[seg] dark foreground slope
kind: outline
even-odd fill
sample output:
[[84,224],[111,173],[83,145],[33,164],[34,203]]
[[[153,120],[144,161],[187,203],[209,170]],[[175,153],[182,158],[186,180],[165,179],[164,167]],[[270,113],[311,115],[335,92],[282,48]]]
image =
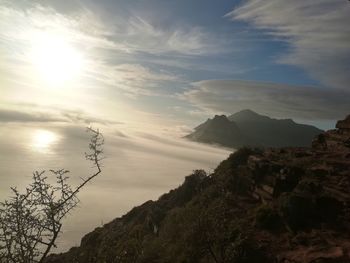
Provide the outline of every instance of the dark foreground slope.
[[220,164],[212,174],[208,175],[199,170],[187,177],[181,186],[160,197],[158,201],[149,201],[102,227],[96,229],[83,238],[80,247],[73,248],[67,253],[59,255],[52,255],[47,262],[54,263],[69,263],[156,262],[162,263],[171,262],[193,263],[202,262],[265,263],[277,262],[350,263],[350,115],[346,120],[337,124],[338,129],[329,131],[319,136],[314,140],[312,148],[293,148],[271,149],[263,151],[245,148],[238,151]]
[[196,127],[194,132],[186,136],[188,139],[199,142],[219,144],[228,147],[238,148],[244,146],[275,147],[287,147],[285,146],[301,147],[310,146],[312,139],[323,131],[313,126],[303,124],[299,124],[290,119],[275,119],[261,115],[250,110],[244,110],[227,117],[225,115],[219,116],[216,115],[213,119],[209,119],[202,124]]

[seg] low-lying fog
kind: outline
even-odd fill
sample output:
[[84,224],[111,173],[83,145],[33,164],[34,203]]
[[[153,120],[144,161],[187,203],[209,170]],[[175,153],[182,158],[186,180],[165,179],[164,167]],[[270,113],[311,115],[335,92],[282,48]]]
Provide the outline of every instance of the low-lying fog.
[[[218,163],[229,155],[230,151],[191,142],[182,139],[162,137],[145,132],[138,132],[128,133],[111,129],[107,131],[102,129],[106,140],[104,149],[106,158],[103,162],[103,173],[80,192],[79,196],[81,203],[65,221],[63,231],[58,243],[58,250],[63,251],[80,244],[80,240],[83,235],[117,217],[121,216],[133,207],[151,199],[157,199],[160,195],[181,184],[185,176],[190,174],[195,169],[203,169],[211,172]],[[18,124],[9,124],[0,128],[0,145],[1,149],[0,162],[0,200],[4,200],[10,195],[9,186],[17,186],[23,189],[30,181],[32,171],[64,168],[71,171],[71,183],[76,186],[81,178],[92,172],[90,163],[86,162],[84,158],[84,153],[87,149],[89,138],[83,126],[73,126],[43,125],[37,126]]]

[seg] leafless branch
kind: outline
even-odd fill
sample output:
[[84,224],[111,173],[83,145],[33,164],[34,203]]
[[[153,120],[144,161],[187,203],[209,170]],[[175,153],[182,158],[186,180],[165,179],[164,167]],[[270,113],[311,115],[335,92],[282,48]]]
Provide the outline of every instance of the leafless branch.
[[64,169],[56,170],[50,170],[49,172],[56,177],[56,184],[49,184],[46,171],[35,171],[33,174],[33,181],[26,189],[24,193],[20,193],[16,188],[11,188],[13,195],[11,198],[0,203],[0,263],[42,263],[52,248],[56,246],[55,243],[61,231],[62,225],[62,220],[70,211],[76,207],[79,201],[77,195],[82,188],[90,181],[101,173],[101,163],[103,151],[104,139],[99,130],[88,128],[87,132],[91,133],[91,137],[89,145],[89,152],[85,154],[86,159],[93,163],[93,167],[97,170],[83,180],[76,188],[72,188],[68,183],[68,175],[69,171]]

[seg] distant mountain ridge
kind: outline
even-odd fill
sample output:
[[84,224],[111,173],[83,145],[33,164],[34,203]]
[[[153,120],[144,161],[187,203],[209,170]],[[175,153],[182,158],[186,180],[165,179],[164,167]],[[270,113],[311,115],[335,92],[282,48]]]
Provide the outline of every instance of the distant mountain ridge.
[[198,142],[218,144],[227,147],[237,148],[245,146],[276,147],[303,147],[310,146],[313,138],[317,135],[323,132],[323,131],[313,126],[309,125],[295,123],[292,119],[274,119],[267,116],[261,115],[251,110],[243,110],[228,117],[224,115],[215,115],[213,119],[209,119],[205,122],[196,127],[194,132],[184,137]]

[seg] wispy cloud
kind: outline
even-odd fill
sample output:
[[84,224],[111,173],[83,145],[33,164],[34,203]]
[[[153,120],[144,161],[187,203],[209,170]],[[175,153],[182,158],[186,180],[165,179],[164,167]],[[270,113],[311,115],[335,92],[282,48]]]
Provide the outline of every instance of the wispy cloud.
[[90,50],[94,48],[117,49],[117,44],[109,40],[110,32],[105,29],[103,23],[91,11],[84,9],[72,16],[65,15],[57,12],[55,9],[42,6],[36,3],[24,8],[17,8],[11,5],[0,5],[0,14],[2,18],[0,22],[1,31],[0,40],[3,44],[10,46],[12,44],[7,54],[12,55],[15,53],[19,56],[22,51],[30,46],[35,35],[44,32],[49,32],[56,35],[63,36],[75,45],[86,50]]
[[88,77],[100,83],[122,90],[125,94],[133,96],[140,95],[160,95],[164,92],[160,90],[166,85],[168,85],[173,82],[179,82],[183,81],[180,76],[164,71],[156,71],[139,64],[121,64],[111,65],[101,62],[96,62],[92,71],[88,72],[87,71]]
[[120,122],[112,121],[107,119],[97,118],[86,113],[80,110],[67,110],[61,109],[54,107],[49,107],[44,109],[38,105],[34,105],[23,107],[22,104],[22,109],[15,109],[17,110],[0,108],[0,123],[64,123],[84,124],[85,125],[95,123],[107,125],[110,124],[123,124]]
[[3,109],[0,109],[0,122],[6,122],[4,123],[11,122],[63,122],[67,121],[64,118],[54,117],[47,114],[39,113],[28,113],[19,111]]
[[268,1],[252,0],[242,1],[242,5],[236,8],[225,16],[235,20],[239,20],[248,22],[279,40],[287,42],[290,46],[286,54],[281,55],[278,62],[302,67],[316,79],[331,87],[345,89],[349,89],[350,77],[350,26],[350,5],[348,1],[340,0],[321,0],[317,1],[309,0],[297,0],[293,1],[283,0],[272,0]]
[[350,102],[350,96],[349,92],[341,91],[336,91],[309,86],[298,86],[274,83],[234,80],[209,80],[193,83],[193,89],[184,93],[182,97],[199,108],[209,113],[232,113],[244,109],[249,108],[258,112],[281,118],[289,117],[301,119],[329,119],[329,120],[342,118],[348,114]]
[[113,33],[114,35],[113,39],[117,42],[125,47],[127,51],[133,53],[138,52],[154,54],[168,54],[190,56],[217,54],[227,52],[229,43],[226,39],[215,37],[215,33],[207,31],[204,27],[196,26],[184,26],[172,28],[171,27],[165,28],[155,25],[150,21],[138,15],[133,15],[123,20],[119,19]]
[[81,48],[88,50],[95,48],[111,50],[126,53],[144,52],[153,54],[162,53],[175,53],[185,55],[192,55],[220,53],[225,51],[224,45],[228,45],[227,40],[222,40],[214,37],[213,33],[205,30],[207,29],[197,26],[185,26],[165,29],[154,25],[146,19],[136,15],[132,15],[126,16],[120,13],[120,17],[113,18],[114,23],[106,25],[100,17],[88,9],[83,8],[73,14],[66,14],[58,13],[56,9],[41,5],[37,2],[30,4],[23,9],[9,3],[0,5],[0,14],[2,18],[0,22],[1,31],[0,40],[10,42],[23,41],[24,45],[38,31],[49,31],[58,34],[62,34]]
[[[36,44],[42,45],[41,40],[50,37],[54,40],[62,40],[66,44],[79,51],[84,58],[85,66],[83,71],[93,70],[94,66],[93,61],[101,56],[100,54],[101,50],[110,50],[119,49],[116,43],[108,39],[109,33],[104,27],[98,17],[88,10],[83,9],[71,16],[58,13],[55,9],[45,6],[40,5],[36,2],[22,1],[28,5],[20,7],[10,2],[0,3],[0,15],[2,19],[0,21],[0,50],[5,51],[0,53],[1,58],[0,63],[1,80],[6,80],[9,84],[3,87],[9,91],[4,94],[18,94],[30,91],[34,100],[34,94],[42,93],[40,96],[35,96],[35,99],[42,99],[44,102],[53,98],[48,93],[47,83],[41,80],[40,72],[37,71],[32,51],[36,48]],[[77,91],[79,88],[88,86],[84,79],[79,79],[79,83],[72,83]],[[58,94],[59,90],[57,89],[50,92]],[[9,99],[4,96],[2,99]]]
[[20,6],[8,1],[0,5],[0,14],[2,18],[0,22],[0,48],[7,50],[1,54],[0,68],[7,80],[11,81],[16,87],[25,86],[35,89],[41,85],[36,78],[36,73],[29,56],[35,37],[39,35],[48,33],[58,38],[62,37],[64,39],[84,56],[84,71],[78,83],[74,83],[74,89],[86,89],[90,87],[108,87],[107,94],[116,89],[127,95],[164,95],[162,87],[175,83],[180,84],[184,81],[183,77],[160,69],[160,65],[153,67],[149,66],[155,59],[154,65],[159,63],[159,59],[165,63],[169,61],[176,61],[181,68],[189,57],[204,54],[208,55],[223,52],[225,43],[212,35],[203,28],[194,26],[186,26],[171,28],[165,28],[157,27],[142,17],[130,14],[117,16],[108,25],[96,14],[85,8],[77,9],[74,13],[64,14],[51,7],[34,2],[23,1],[27,4]]

